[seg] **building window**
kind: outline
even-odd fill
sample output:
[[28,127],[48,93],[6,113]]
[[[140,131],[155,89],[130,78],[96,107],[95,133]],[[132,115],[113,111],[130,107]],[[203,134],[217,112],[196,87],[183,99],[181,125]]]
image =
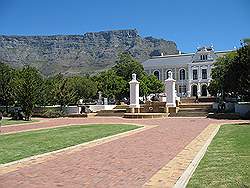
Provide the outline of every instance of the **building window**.
[[196,68],[194,71],[193,69],[193,80],[197,80],[198,78],[198,72]]
[[185,71],[186,70],[182,69],[180,71],[180,80],[185,80]]
[[206,55],[200,55],[200,60],[207,60],[208,58],[208,56]]
[[207,69],[202,69],[202,79],[207,79]]
[[186,85],[179,85],[179,93],[182,95],[180,96],[184,96],[186,93]]
[[155,70],[153,74],[154,74],[159,81],[160,78],[160,72],[157,70]]

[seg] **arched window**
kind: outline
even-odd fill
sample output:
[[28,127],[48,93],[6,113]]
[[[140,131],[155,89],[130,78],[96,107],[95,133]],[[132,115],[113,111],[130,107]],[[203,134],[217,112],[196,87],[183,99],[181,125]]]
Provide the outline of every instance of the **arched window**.
[[185,80],[185,71],[186,70],[182,69],[180,71],[180,80]]
[[160,77],[160,72],[157,70],[156,69],[153,73],[157,78],[159,81]]

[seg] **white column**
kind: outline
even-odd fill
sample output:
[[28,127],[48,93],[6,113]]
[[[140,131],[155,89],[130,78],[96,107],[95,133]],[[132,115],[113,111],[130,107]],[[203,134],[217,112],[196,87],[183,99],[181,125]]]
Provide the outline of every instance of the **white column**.
[[201,66],[198,66],[198,81],[201,81],[202,76],[201,75],[201,71],[202,73],[201,68]]
[[208,65],[207,72],[208,76],[207,74],[209,81],[211,78],[211,65]]
[[197,88],[197,94],[200,98],[201,94],[201,86],[199,82],[198,81]]
[[130,108],[140,108],[139,99],[139,83],[136,79],[136,74],[132,74],[132,80],[129,82],[130,86]]
[[187,86],[187,96],[190,97],[191,97],[191,85],[190,81],[188,81]]
[[173,79],[172,74],[172,72],[170,71],[169,70],[168,79],[165,80],[165,88],[166,98],[167,104],[168,106],[172,106],[175,107],[176,105],[176,99],[175,86],[175,82],[177,82]]
[[175,70],[175,80],[179,79],[178,78],[177,73],[177,68],[173,69]]
[[188,80],[191,80],[192,78],[192,70],[190,65],[188,65]]
[[164,81],[164,71],[162,67],[161,71],[161,75],[162,79],[160,80]]

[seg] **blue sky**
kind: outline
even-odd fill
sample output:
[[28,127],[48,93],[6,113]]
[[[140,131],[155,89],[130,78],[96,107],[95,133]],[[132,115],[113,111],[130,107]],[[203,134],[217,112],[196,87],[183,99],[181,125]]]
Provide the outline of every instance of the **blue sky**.
[[199,46],[212,44],[216,50],[223,50],[232,49],[240,44],[240,39],[250,37],[250,0],[208,0],[206,1],[198,0],[103,0],[8,0],[0,0],[0,34],[7,35],[43,35],[66,34],[83,34],[86,32],[122,29],[137,29],[142,37],[151,36],[175,41],[179,50],[186,52],[193,52]]

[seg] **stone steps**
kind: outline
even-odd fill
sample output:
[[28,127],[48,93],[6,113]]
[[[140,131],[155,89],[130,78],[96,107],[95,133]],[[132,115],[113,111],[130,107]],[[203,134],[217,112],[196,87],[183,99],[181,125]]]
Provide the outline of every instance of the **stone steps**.
[[183,103],[185,104],[180,104],[179,106],[181,109],[186,108],[201,108],[208,109],[212,108],[212,103]]
[[185,104],[180,104],[178,113],[174,114],[170,114],[171,117],[207,117],[208,113],[211,112],[212,108],[212,103],[183,103]]
[[174,114],[170,114],[170,117],[207,117],[208,113],[209,112],[202,111],[198,112],[200,111],[181,111],[181,109],[178,113]]
[[98,114],[95,116],[116,116],[121,117],[125,114],[123,113],[126,113],[126,109],[114,109],[110,110],[102,110],[96,113]]
[[[209,103],[215,102],[216,98],[212,97],[200,97],[198,98],[199,102],[204,103],[210,102]],[[181,98],[181,102],[184,103],[194,103],[196,98],[197,97],[187,97],[185,98]]]

